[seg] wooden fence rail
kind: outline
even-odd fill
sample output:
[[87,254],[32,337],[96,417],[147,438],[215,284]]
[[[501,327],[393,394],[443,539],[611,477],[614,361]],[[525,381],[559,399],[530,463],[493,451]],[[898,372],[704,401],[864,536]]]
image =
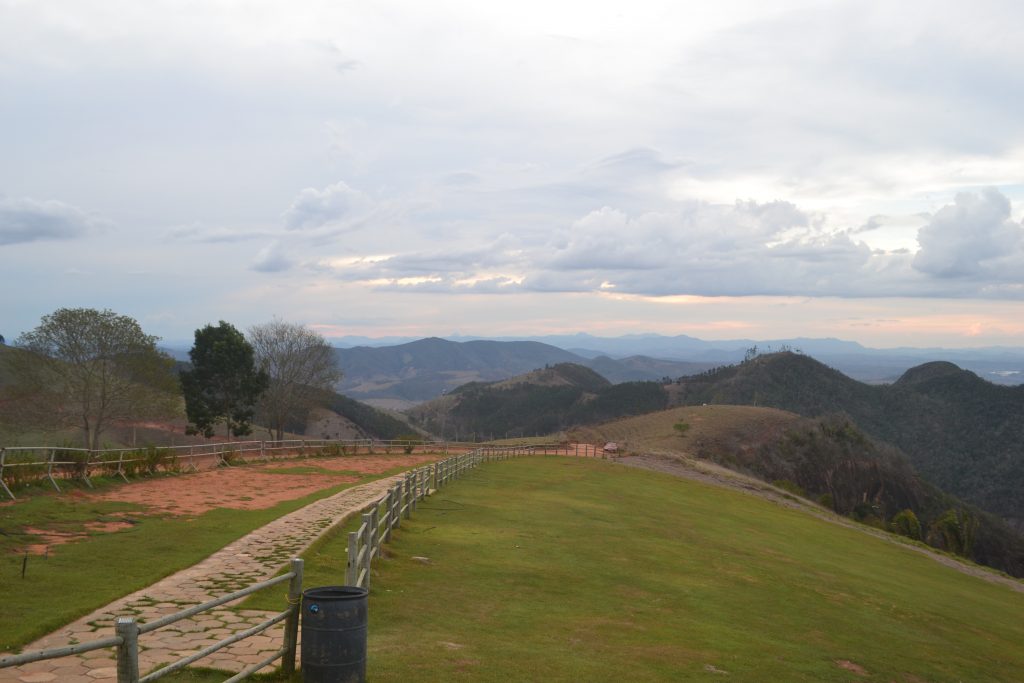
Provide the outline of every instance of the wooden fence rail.
[[[284,620],[285,626],[283,647],[270,657],[245,669],[224,683],[235,683],[280,659],[282,671],[289,675],[294,672],[298,638],[299,606],[302,591],[303,559],[293,558],[288,573],[163,617],[155,621],[143,624],[136,623],[134,617],[118,617],[115,622],[115,636],[58,648],[34,651],[0,658],[0,669],[40,661],[75,655],[94,650],[112,647],[116,647],[118,683],[149,683],[181,669],[223,648],[266,630]],[[141,677],[138,658],[140,636],[275,585],[289,581],[286,609],[257,625],[223,639],[199,651]]]
[[348,534],[346,574],[346,585],[370,588],[371,561],[381,556],[384,544],[390,542],[392,530],[400,527],[402,519],[408,519],[421,500],[484,462],[523,456],[547,454],[554,455],[570,455],[587,453],[591,457],[602,457],[599,450],[592,446],[585,450],[553,444],[534,446],[479,447],[469,452],[453,456],[407,472],[402,481],[392,486],[386,494],[362,510],[360,527]]
[[[44,660],[76,655],[94,650],[115,647],[117,651],[117,683],[148,683],[181,669],[221,649],[265,630],[281,622],[285,622],[283,647],[266,659],[250,666],[224,682],[235,683],[280,659],[283,674],[291,675],[295,670],[299,615],[303,576],[303,559],[293,558],[288,573],[144,624],[137,624],[132,616],[116,618],[114,636],[57,648],[29,652],[0,658],[0,669]],[[370,588],[372,560],[381,556],[383,545],[391,540],[393,530],[400,527],[402,519],[409,519],[420,501],[484,462],[538,454],[600,456],[596,448],[551,444],[535,446],[482,446],[409,471],[380,498],[362,509],[360,528],[348,534],[345,585]],[[199,651],[141,677],[138,658],[140,636],[286,581],[289,585],[286,609],[257,625],[223,639]],[[48,462],[58,465],[51,454]]]
[[434,453],[473,452],[480,448],[509,453],[526,450],[540,454],[561,454],[585,457],[605,457],[600,448],[590,444],[545,444],[530,446],[511,446],[489,447],[474,443],[436,441],[383,440],[327,440],[305,439],[280,441],[245,441],[131,449],[127,448],[95,450],[57,447],[0,447],[0,487],[12,501],[16,498],[5,478],[27,478],[29,474],[48,481],[58,493],[62,491],[56,478],[80,480],[92,488],[90,477],[100,471],[127,481],[129,473],[140,471],[154,473],[162,468],[166,471],[200,471],[197,461],[205,459],[214,466],[230,466],[237,458],[267,461],[285,457],[302,457],[315,454],[338,455],[372,454],[382,451],[389,453],[397,449],[409,452]]

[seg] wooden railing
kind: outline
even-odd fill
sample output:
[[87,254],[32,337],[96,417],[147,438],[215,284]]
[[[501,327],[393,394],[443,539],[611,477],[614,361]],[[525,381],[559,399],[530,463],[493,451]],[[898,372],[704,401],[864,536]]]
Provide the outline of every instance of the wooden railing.
[[415,510],[419,501],[483,462],[522,456],[546,454],[563,454],[572,455],[575,449],[553,444],[534,446],[479,447],[469,452],[453,456],[407,472],[402,481],[390,488],[386,494],[363,509],[359,529],[348,534],[346,585],[370,588],[371,562],[382,554],[383,544],[390,541],[392,530],[400,527],[402,519],[408,519]]
[[[282,672],[289,675],[295,671],[296,649],[303,575],[303,559],[291,559],[290,572],[147,623],[137,624],[133,616],[116,618],[114,636],[57,648],[29,652],[0,658],[0,669],[44,660],[76,655],[94,650],[115,647],[117,652],[117,683],[148,683],[181,669],[221,649],[285,621],[283,647],[269,657],[248,667],[224,682],[235,683],[280,659]],[[591,445],[587,449],[555,444],[529,446],[479,447],[409,471],[381,497],[361,510],[361,523],[357,530],[348,534],[345,585],[370,588],[371,561],[381,555],[383,544],[389,542],[393,531],[415,512],[418,502],[484,462],[533,455],[596,455],[600,452]],[[199,651],[141,677],[138,658],[140,636],[286,581],[289,583],[286,608],[258,625],[225,638]]]
[[[128,481],[128,474],[134,472],[154,473],[161,469],[165,471],[198,471],[201,460],[213,467],[229,466],[238,459],[267,461],[287,457],[302,457],[312,455],[352,455],[394,451],[450,454],[454,452],[471,452],[483,448],[480,444],[440,441],[380,440],[329,440],[303,439],[280,441],[243,441],[160,447],[93,450],[57,447],[0,447],[0,488],[13,501],[15,497],[4,476],[15,479],[46,479],[58,493],[62,491],[56,479],[79,480],[92,488],[91,478],[98,471]],[[502,451],[528,449],[539,454],[558,454],[593,457],[603,457],[603,450],[590,444],[552,444],[530,446],[502,446]]]
[[[262,632],[281,622],[285,622],[283,647],[271,656],[246,668],[224,682],[235,683],[280,659],[282,671],[289,676],[294,671],[298,638],[299,608],[302,591],[303,559],[291,559],[291,569],[288,573],[163,617],[155,621],[142,624],[136,623],[134,617],[116,617],[114,636],[57,648],[29,652],[0,658],[0,669],[34,662],[80,654],[94,650],[116,647],[117,661],[117,683],[149,683],[183,668],[230,645]],[[140,636],[286,581],[289,582],[287,606],[283,611],[257,625],[223,639],[199,651],[141,677],[138,658]]]

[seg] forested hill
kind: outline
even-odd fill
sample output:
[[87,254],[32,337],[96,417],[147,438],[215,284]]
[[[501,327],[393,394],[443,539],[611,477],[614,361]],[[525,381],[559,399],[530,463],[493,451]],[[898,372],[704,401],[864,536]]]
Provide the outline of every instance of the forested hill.
[[526,373],[536,368],[563,363],[573,363],[593,368],[611,382],[653,380],[697,372],[708,368],[711,364],[659,360],[642,356],[617,359],[602,356],[590,359],[544,343],[528,341],[511,342],[483,340],[455,342],[437,338],[429,338],[394,346],[376,347],[358,347],[335,350],[337,361],[344,373],[339,389],[345,394],[361,400],[388,399],[413,403],[433,399],[466,383],[499,381]]
[[668,388],[672,405],[690,405],[706,403],[771,406],[811,417],[843,412],[874,437],[893,444],[908,454],[916,470],[941,488],[1003,517],[1019,531],[1024,531],[1024,386],[1008,387],[990,383],[950,363],[933,362],[910,369],[894,384],[876,386],[860,383],[808,357],[791,353],[778,353],[758,357],[741,364],[679,379]]
[[564,363],[492,384],[476,382],[461,386],[449,394],[411,409],[408,413],[413,422],[436,434],[452,438],[497,438],[514,435],[546,435],[575,425],[596,423],[623,416],[640,414],[662,409],[667,405],[667,396],[662,386],[654,382],[627,382],[614,385],[591,369],[576,364]]

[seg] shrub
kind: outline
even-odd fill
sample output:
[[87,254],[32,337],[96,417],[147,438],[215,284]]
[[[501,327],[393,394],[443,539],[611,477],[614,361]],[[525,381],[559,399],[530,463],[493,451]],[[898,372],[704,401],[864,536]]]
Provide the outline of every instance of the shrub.
[[690,430],[691,426],[689,423],[683,422],[679,422],[673,425],[674,430],[679,433],[680,436],[686,436],[686,433]]
[[224,465],[231,465],[242,460],[239,452],[234,447],[226,447],[221,455]]
[[893,532],[906,537],[917,540],[921,540],[921,525],[915,513],[909,509],[906,509],[896,514],[890,522],[890,528]]
[[978,519],[970,510],[950,508],[935,520],[929,528],[927,542],[932,545],[963,556],[969,556],[974,546],[974,538],[978,525]]
[[405,454],[411,454],[417,445],[422,444],[422,440],[417,434],[404,434],[397,437],[396,440],[401,446]]

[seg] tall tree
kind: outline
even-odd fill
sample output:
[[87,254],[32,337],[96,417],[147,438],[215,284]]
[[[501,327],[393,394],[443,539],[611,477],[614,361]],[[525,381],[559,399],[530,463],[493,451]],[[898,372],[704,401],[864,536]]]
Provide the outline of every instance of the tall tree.
[[257,414],[273,429],[278,440],[282,439],[286,425],[304,420],[315,403],[317,395],[324,390],[331,390],[342,375],[336,364],[334,350],[322,336],[301,325],[276,320],[269,323],[250,327],[249,340],[254,349],[257,367],[269,376],[269,386],[262,396],[257,408]]
[[208,438],[213,437],[216,424],[224,421],[228,435],[242,436],[250,433],[255,404],[268,384],[267,375],[255,367],[253,348],[236,328],[227,322],[220,321],[218,326],[207,325],[195,332],[195,341],[190,353],[192,368],[180,374],[180,382],[185,399],[187,416],[190,423],[186,431],[190,434],[202,434]]
[[39,326],[17,338],[14,353],[5,354],[13,382],[12,393],[23,417],[43,425],[80,428],[85,447],[95,449],[100,446],[100,437],[112,421],[136,419],[172,414],[179,404],[172,372],[173,360],[156,349],[157,337],[145,334],[135,319],[106,310],[62,308],[42,318]]

